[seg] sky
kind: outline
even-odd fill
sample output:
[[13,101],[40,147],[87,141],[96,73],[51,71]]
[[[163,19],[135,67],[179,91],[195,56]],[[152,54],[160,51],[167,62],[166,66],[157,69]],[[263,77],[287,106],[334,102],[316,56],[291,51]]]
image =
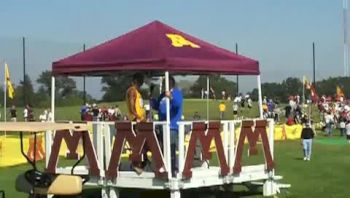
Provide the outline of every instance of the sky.
[[[1,70],[5,60],[9,65],[12,79],[16,85],[23,78],[22,67],[22,37],[26,37],[26,62],[28,74],[33,82],[43,70],[50,70],[52,62],[81,51],[84,43],[89,48],[119,36],[154,20],[159,20],[184,32],[229,50],[234,51],[237,42],[239,53],[259,61],[262,82],[280,82],[288,77],[296,77],[301,78],[305,75],[312,79],[312,43],[315,42],[316,50],[316,80],[343,75],[344,71],[343,60],[343,19],[342,0],[224,0],[220,1],[204,0],[187,0],[170,1],[152,0],[118,1],[60,0],[55,1],[39,0],[34,1],[2,0],[0,4],[0,52]],[[101,98],[101,86],[99,78],[87,78],[87,92],[97,98]],[[240,89],[243,93],[256,87],[255,77],[245,77],[240,77]],[[78,89],[82,89],[81,78],[76,78]],[[0,72],[0,79],[4,79],[3,72]]]

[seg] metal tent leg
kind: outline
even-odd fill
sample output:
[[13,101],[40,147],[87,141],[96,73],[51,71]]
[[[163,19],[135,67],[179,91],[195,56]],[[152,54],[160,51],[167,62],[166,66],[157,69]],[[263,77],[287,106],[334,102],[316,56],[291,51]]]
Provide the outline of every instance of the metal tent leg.
[[119,194],[119,190],[117,188],[111,187],[108,189],[108,198],[120,198]]
[[106,188],[105,186],[101,188],[101,198],[108,198],[108,188]]
[[278,187],[275,181],[271,179],[267,179],[269,180],[266,180],[263,186],[263,196],[272,196],[277,194],[278,188]]
[[181,198],[181,194],[180,190],[174,190],[170,191],[170,198]]

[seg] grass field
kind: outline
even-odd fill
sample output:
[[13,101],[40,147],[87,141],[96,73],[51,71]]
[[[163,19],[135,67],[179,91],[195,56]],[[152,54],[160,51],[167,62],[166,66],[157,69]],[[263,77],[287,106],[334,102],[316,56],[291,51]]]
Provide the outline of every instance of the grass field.
[[[207,104],[206,100],[196,99],[186,99],[184,103],[183,109],[183,113],[186,119],[190,120],[195,112],[198,112],[201,118],[205,119],[207,115],[207,111],[206,110]],[[80,106],[70,106],[66,107],[56,107],[56,120],[80,120],[80,116],[79,112],[80,110]],[[211,100],[209,103],[209,114],[210,118],[215,120],[219,119],[219,113],[218,106],[221,100]],[[115,102],[113,103],[101,103],[97,105],[100,107],[106,107],[118,105],[122,112],[122,113],[126,113],[126,107],[125,102]],[[246,108],[239,114],[249,117],[254,117],[258,116],[258,112],[257,108],[253,108],[250,110]],[[226,107],[225,119],[233,119],[232,110],[232,103],[228,101],[225,101]],[[44,110],[44,108],[34,108],[34,115],[37,120],[39,116]],[[23,120],[23,108],[17,108],[17,112],[18,120]],[[0,108],[0,112],[3,116],[3,108]],[[7,118],[9,121],[9,111],[8,109]]]
[[[300,141],[284,141],[276,142],[275,147],[276,174],[284,177],[281,183],[291,184],[292,188],[283,190],[279,197],[326,197],[324,198],[335,197],[344,198],[350,196],[350,188],[348,188],[348,174],[350,166],[350,146],[345,139],[336,135],[332,137],[323,137],[320,132],[314,141],[313,148],[312,160],[308,162],[302,160],[302,153]],[[200,189],[184,192],[184,196],[193,198],[198,197],[245,197],[250,198],[257,197],[261,197],[261,189],[257,192],[250,192],[243,186],[234,187],[234,192],[225,192],[209,189]],[[0,168],[0,190],[6,190],[6,197],[26,197],[25,195],[15,191],[14,186],[15,179],[18,174],[30,168],[28,165],[20,165],[14,167]],[[205,118],[206,109],[205,108],[206,102],[197,100],[186,100],[184,107],[185,118],[191,117],[196,110],[203,118]],[[57,119],[62,120],[79,120],[79,107],[65,107],[63,108],[57,108]],[[210,105],[210,119],[218,119],[218,101],[212,101]],[[165,193],[149,191],[143,192],[141,197],[166,197]],[[261,162],[261,154],[257,157],[251,157],[247,160],[244,160],[245,164]],[[254,117],[258,114],[256,108],[250,111],[246,110],[242,113],[247,117]],[[121,193],[122,197],[137,197],[134,191],[127,190]],[[231,105],[227,104],[227,110],[226,119],[231,119]],[[125,106],[120,103],[122,111],[125,112]],[[34,112],[42,112],[38,108]],[[97,196],[91,195],[87,197],[95,197]],[[90,190],[89,193],[97,191]],[[214,159],[212,163],[217,161]]]
[[[209,108],[209,118],[212,120],[219,120],[219,111],[218,107],[221,100],[210,100],[208,104],[206,100],[196,99],[186,99],[184,103],[183,109],[183,113],[186,120],[191,120],[196,111],[203,119],[207,119],[207,104]],[[79,112],[80,110],[80,106],[68,106],[66,107],[56,107],[56,120],[67,120],[80,121],[80,116]],[[257,102],[255,102],[252,109],[249,109],[246,107],[238,112],[238,117],[251,118],[255,118],[259,116],[259,114],[257,106]],[[113,103],[101,103],[97,105],[100,107],[106,107],[118,105],[122,112],[122,113],[126,113],[126,107],[125,102],[115,102]],[[232,108],[233,103],[230,101],[225,101],[226,109],[224,119],[233,119]],[[315,106],[312,106],[311,110],[312,118],[315,122],[319,121],[319,115]],[[37,120],[40,114],[44,111],[44,108],[34,108],[34,115]],[[23,120],[23,108],[17,108],[17,115],[18,120]],[[284,121],[284,114],[280,114],[281,121]],[[285,103],[278,106],[282,109],[285,107]],[[3,115],[3,106],[0,109],[0,114]],[[7,118],[9,121],[9,111],[8,109]],[[307,108],[303,109],[307,112],[309,112]]]

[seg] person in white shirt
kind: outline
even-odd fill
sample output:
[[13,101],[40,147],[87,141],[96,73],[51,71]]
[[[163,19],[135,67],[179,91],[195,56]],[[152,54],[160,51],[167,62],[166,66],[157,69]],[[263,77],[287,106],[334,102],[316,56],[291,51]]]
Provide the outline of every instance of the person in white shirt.
[[222,100],[226,100],[226,91],[224,90],[222,90],[221,94],[222,92]]
[[235,102],[233,104],[233,111],[234,119],[236,119],[238,114],[238,104],[239,103]]
[[346,123],[345,130],[346,128],[346,137],[349,144],[350,144],[350,123],[349,119]]
[[334,115],[329,111],[325,114],[325,118],[324,118],[326,126],[325,131],[327,136],[331,136],[332,130],[332,126],[334,123]]
[[298,95],[295,96],[296,104],[298,104],[299,106],[300,102],[300,96]]
[[114,116],[115,112],[115,110],[112,106],[108,108],[108,112],[109,116]]
[[47,117],[44,112],[43,114],[39,115],[39,120],[42,122],[46,122],[47,118]]
[[24,121],[27,122],[28,120],[28,111],[27,107],[25,107],[23,113]]
[[50,109],[48,109],[47,112],[47,121],[50,121],[48,122],[53,121],[53,115]]
[[289,104],[293,112],[294,112],[294,111],[296,108],[296,103],[292,97],[289,101]]
[[240,103],[241,101],[241,97],[240,96],[236,96],[234,99],[234,103]]
[[122,113],[118,105],[116,105],[114,109],[114,114],[117,120],[121,120],[122,118]]
[[251,109],[252,107],[252,99],[249,97],[247,101],[248,105],[248,108]]

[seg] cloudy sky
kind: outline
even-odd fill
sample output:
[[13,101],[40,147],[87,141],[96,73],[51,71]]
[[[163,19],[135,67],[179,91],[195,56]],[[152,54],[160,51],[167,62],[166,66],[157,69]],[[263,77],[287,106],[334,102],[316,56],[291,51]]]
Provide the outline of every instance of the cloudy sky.
[[[84,42],[88,48],[116,37],[154,20],[159,20],[187,33],[227,49],[234,51],[237,42],[240,54],[259,60],[262,74],[262,82],[279,82],[289,76],[298,77],[305,75],[312,77],[312,42],[316,43],[316,76],[317,80],[334,76],[340,76],[344,74],[343,58],[343,19],[342,0],[224,0],[220,1],[200,0],[193,0],[163,1],[159,0],[111,1],[65,0],[49,1],[43,0],[31,1],[1,0],[0,5],[0,61],[7,61],[9,65],[13,81],[17,84],[22,77],[22,37],[26,37],[27,72],[34,81],[42,71],[51,69],[51,62],[82,50]],[[92,78],[87,81],[88,92],[99,99],[101,86],[98,78]],[[248,91],[256,86],[256,80],[251,77],[242,77],[240,83],[242,91]],[[78,88],[81,89],[81,79],[77,78]],[[0,72],[0,79],[3,79],[3,72]]]

